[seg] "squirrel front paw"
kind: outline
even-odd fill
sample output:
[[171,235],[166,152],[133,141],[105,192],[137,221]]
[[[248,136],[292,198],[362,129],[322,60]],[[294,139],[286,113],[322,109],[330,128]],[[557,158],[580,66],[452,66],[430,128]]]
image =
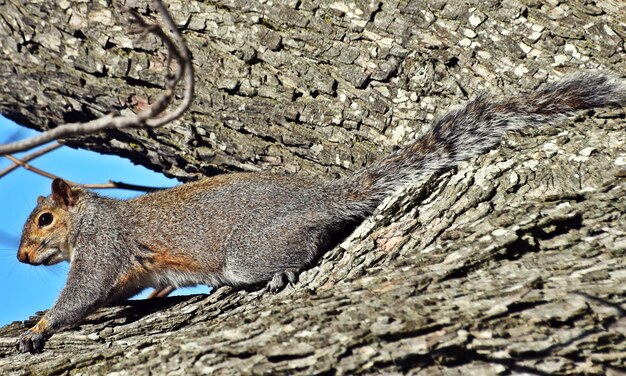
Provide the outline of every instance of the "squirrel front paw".
[[45,341],[45,337],[44,333],[39,332],[35,332],[29,329],[29,330],[21,334],[18,340],[17,347],[20,352],[28,352],[32,354],[40,352],[43,350],[43,346]]

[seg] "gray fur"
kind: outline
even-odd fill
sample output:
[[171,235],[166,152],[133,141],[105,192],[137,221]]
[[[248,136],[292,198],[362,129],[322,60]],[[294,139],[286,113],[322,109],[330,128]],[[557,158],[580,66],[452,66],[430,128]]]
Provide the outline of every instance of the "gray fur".
[[[573,76],[526,95],[499,100],[483,95],[450,112],[435,122],[431,131],[405,148],[345,178],[327,182],[299,177],[264,174],[236,174],[222,175],[124,201],[110,199],[79,189],[70,189],[58,180],[53,183],[53,194],[40,202],[25,226],[18,256],[24,262],[38,263],[65,258],[72,263],[67,283],[53,307],[45,316],[45,335],[78,323],[84,316],[106,302],[129,297],[146,287],[185,286],[200,284],[246,287],[265,285],[272,291],[279,291],[288,282],[295,283],[299,272],[310,266],[329,245],[373,210],[387,195],[426,174],[451,168],[459,162],[496,146],[505,131],[544,124],[577,110],[606,106],[623,107],[626,103],[626,88],[621,80],[599,73],[586,73]],[[44,336],[32,329],[19,338],[22,351],[40,350]],[[34,226],[40,213],[52,210],[59,219],[49,230]],[[56,258],[41,258],[51,252],[56,252]],[[66,225],[61,218],[70,218]]]

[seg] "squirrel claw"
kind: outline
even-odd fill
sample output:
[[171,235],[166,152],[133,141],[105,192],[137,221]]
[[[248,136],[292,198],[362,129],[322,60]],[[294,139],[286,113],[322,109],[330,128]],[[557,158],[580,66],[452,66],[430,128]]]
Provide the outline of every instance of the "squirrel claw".
[[44,333],[35,332],[28,330],[20,335],[18,340],[17,347],[20,352],[28,352],[32,354],[37,353],[42,351],[45,339]]
[[[269,291],[273,293],[277,293],[283,289],[289,283],[295,284],[298,280],[298,276],[295,270],[289,269],[288,270],[274,274],[273,278],[268,282],[267,287]],[[285,278],[286,278],[288,282],[285,282]]]

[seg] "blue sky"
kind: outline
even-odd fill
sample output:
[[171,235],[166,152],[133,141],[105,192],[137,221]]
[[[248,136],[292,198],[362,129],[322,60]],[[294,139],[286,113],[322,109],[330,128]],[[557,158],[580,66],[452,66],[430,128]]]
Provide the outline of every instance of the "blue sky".
[[[64,285],[69,264],[65,263],[49,266],[33,266],[19,263],[16,256],[21,230],[25,220],[35,205],[38,196],[50,194],[51,180],[20,168],[0,179],[0,303],[0,327],[13,321],[25,320],[37,311],[50,308]],[[29,163],[34,166],[69,180],[81,183],[103,183],[111,180],[157,187],[177,186],[178,182],[140,166],[133,165],[130,161],[114,156],[103,155],[93,152],[62,147]],[[0,144],[19,131],[19,138],[25,138],[37,134],[35,131],[21,127],[0,115]],[[141,193],[131,191],[106,189],[98,192],[113,197],[128,198]],[[205,293],[210,290],[206,286],[177,290],[175,294]],[[0,170],[11,164],[9,160],[0,156]],[[18,157],[28,153],[21,153],[14,155]],[[146,291],[139,298],[150,292]]]

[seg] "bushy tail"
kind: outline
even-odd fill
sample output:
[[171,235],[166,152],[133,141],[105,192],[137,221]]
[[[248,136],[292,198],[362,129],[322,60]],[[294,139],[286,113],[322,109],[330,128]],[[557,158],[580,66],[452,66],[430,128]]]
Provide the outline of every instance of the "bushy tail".
[[445,170],[453,167],[459,162],[482,153],[496,146],[505,132],[530,126],[540,125],[579,110],[610,106],[617,107],[626,106],[626,81],[613,76],[601,73],[583,73],[574,75],[530,93],[511,98],[498,99],[486,94],[480,95],[463,106],[451,111],[435,122],[431,130],[413,143],[402,149],[346,178],[336,181],[348,195],[351,201],[365,210],[372,210],[389,194],[431,172]]

